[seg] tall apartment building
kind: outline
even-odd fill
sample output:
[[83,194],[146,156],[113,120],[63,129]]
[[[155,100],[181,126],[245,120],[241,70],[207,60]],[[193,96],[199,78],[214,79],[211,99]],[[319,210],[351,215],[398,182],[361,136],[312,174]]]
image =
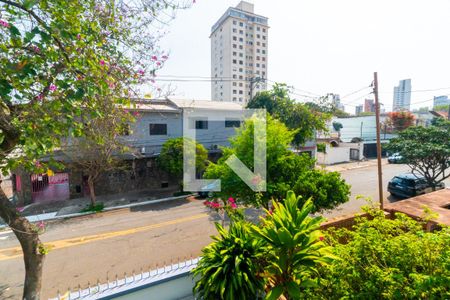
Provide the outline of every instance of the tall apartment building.
[[435,96],[433,99],[433,108],[438,106],[449,105],[450,105],[450,100],[447,95],[443,95],[445,96]]
[[394,87],[394,88],[393,111],[410,110],[411,94],[411,79],[406,79],[400,81],[398,86]]
[[370,99],[365,99],[364,104],[364,112],[375,112],[375,104],[374,100]]
[[265,90],[267,86],[266,80],[267,76],[268,58],[268,18],[258,15],[254,13],[254,5],[245,1],[241,1],[236,7],[230,7],[218,21],[212,26],[210,38],[211,40],[211,75],[212,79],[211,90],[211,97],[213,101],[226,101],[246,104],[253,95],[260,91]]

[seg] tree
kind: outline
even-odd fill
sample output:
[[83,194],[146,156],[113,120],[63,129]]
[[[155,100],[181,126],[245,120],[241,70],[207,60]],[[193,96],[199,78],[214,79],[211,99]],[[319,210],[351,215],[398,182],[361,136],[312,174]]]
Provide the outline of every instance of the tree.
[[408,111],[401,111],[397,112],[392,112],[388,113],[388,118],[386,121],[386,125],[390,127],[395,131],[402,131],[413,125],[414,125],[415,116],[411,113]]
[[[313,199],[315,207],[314,211],[332,209],[349,200],[350,192],[350,186],[346,184],[344,179],[341,178],[339,172],[329,172],[322,170],[318,170],[312,169],[299,174],[298,179],[293,188],[295,192],[303,197],[302,199]],[[299,203],[303,203],[301,199]]]
[[[164,170],[177,178],[181,181],[183,176],[183,151],[184,138],[180,137],[167,140],[163,145],[161,152],[157,160],[159,166]],[[202,144],[195,142],[195,147],[196,151],[195,156],[196,157],[195,162],[196,172],[203,172],[208,164],[208,152]],[[190,139],[185,140],[189,143],[194,143],[194,141]]]
[[293,140],[293,144],[296,146],[301,146],[307,141],[315,137],[316,130],[327,130],[326,122],[332,115],[317,110],[313,110],[305,104],[297,103],[289,97],[289,90],[286,84],[275,84],[272,91],[266,91],[258,93],[247,105],[247,108],[264,108],[273,117],[284,123],[288,128],[296,131]]
[[[267,192],[256,193],[241,180],[228,166],[225,162],[233,153],[249,168],[252,169],[254,161],[254,148],[253,144],[254,136],[254,127],[252,119],[246,121],[234,137],[230,139],[231,147],[223,148],[223,155],[216,164],[212,163],[207,167],[204,178],[215,179],[219,178],[221,181],[221,191],[217,194],[225,199],[232,197],[236,198],[239,202],[257,207],[263,206],[267,208],[270,200],[281,200],[289,189],[293,188],[301,175],[313,169],[315,164],[313,159],[306,155],[298,155],[292,152],[289,148],[291,142],[295,135],[295,131],[291,131],[281,122],[267,115],[266,141],[267,149]],[[341,184],[346,185],[344,181],[337,181],[334,186],[330,184],[320,186],[321,189],[335,188]],[[320,182],[318,179],[310,183],[309,187],[319,188],[316,184]],[[334,190],[325,190],[320,192],[327,195],[332,195]],[[349,197],[343,197],[340,202],[347,202]],[[322,209],[319,205],[315,209]],[[323,175],[324,173],[320,173],[319,177]],[[313,199],[314,203],[317,199]],[[331,207],[330,203],[327,207]]]
[[450,122],[442,119],[436,121],[435,126],[423,127],[421,126],[411,127],[399,133],[398,137],[390,140],[390,143],[386,146],[387,150],[400,153],[400,154],[411,168],[413,173],[424,177],[428,184],[435,189],[436,184],[450,177],[450,172],[446,172],[450,166]]
[[[79,117],[83,109],[89,108],[93,118],[98,117],[98,106],[103,98],[115,103],[127,104],[135,93],[139,84],[150,79],[168,57],[157,50],[158,35],[153,29],[156,22],[163,22],[169,19],[169,12],[178,7],[177,3],[170,0],[112,1],[101,0],[59,1],[54,0],[36,1],[0,0],[0,126],[0,168],[3,174],[22,166],[32,172],[44,172],[47,165],[37,163],[37,159],[60,147],[62,139],[70,134],[76,138],[84,134],[84,126]],[[0,194],[0,216],[14,232],[22,247],[25,267],[24,299],[38,299],[41,286],[42,265],[46,252],[34,227],[16,211],[2,190]]]
[[125,155],[139,155],[126,145],[122,135],[127,134],[128,128],[132,119],[130,114],[122,109],[115,107],[114,103],[106,101],[99,107],[100,115],[96,118],[91,118],[89,113],[83,110],[83,115],[87,115],[87,118],[82,118],[84,121],[83,136],[75,139],[69,139],[62,149],[67,157],[67,161],[63,163],[69,167],[81,171],[83,175],[87,175],[87,179],[91,204],[91,208],[95,208],[96,204],[96,200],[95,185],[101,174],[105,173],[112,170],[126,168]]

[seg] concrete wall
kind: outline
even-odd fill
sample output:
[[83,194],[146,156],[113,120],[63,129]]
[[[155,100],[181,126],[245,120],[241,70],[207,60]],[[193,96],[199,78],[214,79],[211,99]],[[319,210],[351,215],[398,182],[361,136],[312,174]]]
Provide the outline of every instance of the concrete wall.
[[363,153],[364,147],[363,143],[340,143],[338,147],[333,147],[327,143],[326,146],[326,153],[317,152],[317,163],[325,165],[329,165],[346,162],[349,162],[351,159],[350,153],[352,149],[357,150],[358,154],[357,160],[361,160],[364,158]]

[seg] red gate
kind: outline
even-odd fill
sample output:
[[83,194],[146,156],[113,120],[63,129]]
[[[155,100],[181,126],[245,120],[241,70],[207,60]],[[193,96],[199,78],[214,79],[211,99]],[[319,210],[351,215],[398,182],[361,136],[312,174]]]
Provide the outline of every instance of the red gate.
[[34,203],[51,202],[55,201],[66,200],[70,198],[69,183],[69,177],[68,173],[54,173],[53,175],[43,174],[32,174],[31,176],[32,196],[32,200]]

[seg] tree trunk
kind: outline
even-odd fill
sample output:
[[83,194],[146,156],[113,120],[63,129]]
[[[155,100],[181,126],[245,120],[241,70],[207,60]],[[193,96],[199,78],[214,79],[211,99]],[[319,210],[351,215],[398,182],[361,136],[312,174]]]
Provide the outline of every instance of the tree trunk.
[[88,180],[89,191],[91,203],[92,207],[95,207],[96,203],[96,199],[94,183],[94,179],[93,177],[89,175]]
[[10,226],[20,243],[22,248],[25,267],[25,279],[24,284],[23,299],[30,300],[36,300],[40,298],[40,293],[42,282],[42,270],[45,254],[41,254],[39,251],[39,246],[41,243],[37,230],[26,218],[21,216],[10,202],[3,190],[4,189],[0,189],[0,217]]

